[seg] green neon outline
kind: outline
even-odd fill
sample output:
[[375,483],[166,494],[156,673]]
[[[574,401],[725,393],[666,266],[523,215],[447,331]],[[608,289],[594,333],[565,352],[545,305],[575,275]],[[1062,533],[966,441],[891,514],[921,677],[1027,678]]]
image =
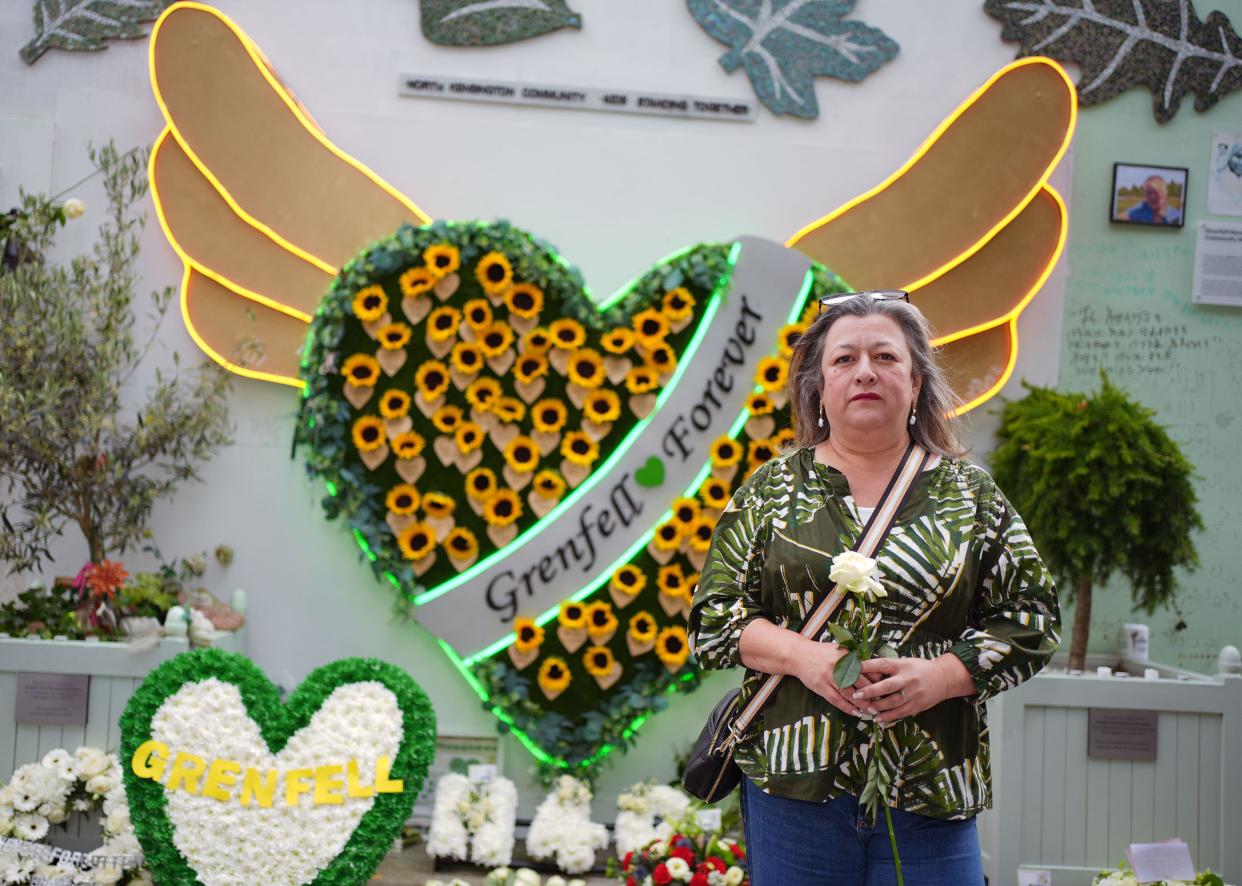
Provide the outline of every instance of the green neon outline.
[[[634,426],[609,457],[591,476],[553,509],[519,537],[520,547],[528,544],[607,476],[616,463],[629,451],[675,390],[681,377],[701,344],[732,280],[732,273],[741,250],[741,242],[734,242],[727,257],[728,271],[717,284],[696,330],[667,385],[661,391],[652,412]],[[504,548],[497,550],[467,570],[414,598],[414,606],[425,605],[462,585],[518,549],[512,543]]]

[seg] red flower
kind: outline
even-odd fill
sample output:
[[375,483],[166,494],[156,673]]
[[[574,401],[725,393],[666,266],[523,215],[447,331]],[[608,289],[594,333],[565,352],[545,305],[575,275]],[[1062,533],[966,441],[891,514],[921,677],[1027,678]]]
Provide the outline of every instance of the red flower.
[[626,886],[637,886],[637,882],[634,876],[630,875],[632,876],[627,877],[626,882]]
[[90,589],[94,597],[107,596],[112,597],[124,584],[129,575],[120,562],[104,560],[97,564],[92,564],[85,578],[86,584]]
[[622,870],[627,872],[629,871],[631,862],[634,854],[633,851],[628,851],[622,859],[621,866]]
[[696,860],[694,852],[690,849],[686,847],[676,847],[669,852],[669,858],[679,858],[685,861],[688,865],[693,866]]
[[689,882],[689,886],[708,886],[708,877],[706,873],[700,872],[694,875]]
[[732,844],[729,849],[735,857],[740,860],[746,857],[745,851],[737,844]]
[[661,863],[654,868],[652,875],[654,883],[658,886],[665,886],[670,883],[672,878],[665,864]]
[[717,856],[711,856],[706,863],[719,872],[723,874],[727,871],[727,866],[723,860]]

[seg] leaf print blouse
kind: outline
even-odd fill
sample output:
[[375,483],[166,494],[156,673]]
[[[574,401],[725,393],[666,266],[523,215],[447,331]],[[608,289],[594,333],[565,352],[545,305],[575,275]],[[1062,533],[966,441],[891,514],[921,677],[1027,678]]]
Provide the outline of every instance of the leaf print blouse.
[[[882,798],[889,806],[935,818],[965,819],[990,806],[990,777],[985,700],[1031,677],[1047,664],[1059,644],[1060,613],[1054,586],[1022,521],[985,470],[955,458],[944,458],[916,480],[890,534],[875,555],[887,595],[871,606],[881,611],[881,641],[894,646],[902,657],[934,658],[950,651],[962,660],[977,687],[977,696],[950,699],[914,717],[901,719],[884,731],[883,746],[894,773],[889,796]],[[818,596],[828,591],[831,557],[854,546],[862,529],[843,473],[815,461],[813,448],[804,448],[766,463],[739,488],[719,519],[695,596],[690,620],[692,645],[701,668],[716,669],[740,666],[739,640],[745,625],[760,617],[797,632]],[[864,788],[870,739],[869,723],[842,713],[793,677],[786,677],[736,749],[735,757],[744,774],[768,794],[820,802],[845,794],[859,795]],[[759,686],[763,675],[747,669],[740,700],[744,704]]]

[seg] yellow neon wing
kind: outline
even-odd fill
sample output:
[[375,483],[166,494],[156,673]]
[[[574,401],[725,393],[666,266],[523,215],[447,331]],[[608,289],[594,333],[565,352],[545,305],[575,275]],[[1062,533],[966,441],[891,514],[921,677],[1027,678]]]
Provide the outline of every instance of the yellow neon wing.
[[1050,59],[1024,58],[1003,68],[944,120],[913,156],[884,182],[795,233],[786,244],[827,265],[857,288],[905,288],[931,321],[951,378],[967,412],[993,396],[1011,375],[1017,354],[1017,318],[1050,274],[1063,248],[1068,219],[1062,199],[1046,182],[1069,145],[1076,119],[1076,91],[1063,69]]

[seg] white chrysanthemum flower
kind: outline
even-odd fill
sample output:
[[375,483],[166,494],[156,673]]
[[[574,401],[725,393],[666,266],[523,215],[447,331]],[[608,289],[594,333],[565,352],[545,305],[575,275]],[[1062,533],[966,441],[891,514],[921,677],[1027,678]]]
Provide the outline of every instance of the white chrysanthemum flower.
[[35,814],[19,814],[13,820],[13,834],[20,839],[34,842],[42,840],[48,832],[49,826],[48,820],[43,816]]

